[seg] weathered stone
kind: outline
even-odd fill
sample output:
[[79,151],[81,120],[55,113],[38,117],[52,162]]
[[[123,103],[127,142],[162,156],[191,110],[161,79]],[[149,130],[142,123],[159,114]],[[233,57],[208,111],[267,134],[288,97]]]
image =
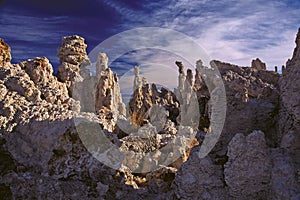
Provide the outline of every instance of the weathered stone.
[[178,61],[175,62],[175,63],[178,67],[179,72],[180,74],[184,74],[184,66],[182,62]]
[[190,85],[191,86],[195,85],[193,83],[193,74],[191,69],[189,69],[187,70],[187,74],[186,78],[188,82]]
[[66,102],[70,98],[68,92],[66,85],[63,83],[59,82],[55,76],[53,76],[53,70],[52,66],[47,58],[36,58],[36,59],[25,62],[20,63],[21,68],[28,74],[30,78],[35,84],[37,88],[41,91],[42,99],[44,99],[50,103],[60,105]]
[[7,63],[11,61],[11,56],[10,52],[11,50],[9,46],[7,46],[9,45],[5,43],[3,39],[0,38],[0,67],[5,65]]
[[0,72],[0,76],[4,82],[3,83],[8,90],[17,92],[20,95],[25,97],[28,101],[32,101],[35,102],[41,100],[41,94],[40,90],[36,87],[35,83],[31,80],[28,74],[18,65],[13,65],[9,63],[2,67]]
[[96,75],[98,79],[102,76],[101,75],[102,71],[106,71],[104,70],[108,69],[108,58],[106,54],[104,53],[99,53],[96,65]]
[[188,161],[183,164],[176,174],[175,181],[176,186],[175,191],[176,197],[179,199],[187,199],[185,200],[191,199],[195,200],[200,199],[228,199],[228,196],[225,187],[222,175],[222,171],[221,167],[213,164],[212,160],[208,157],[201,159],[198,157],[198,153],[194,152],[189,158]]
[[295,150],[291,151],[296,154],[292,156],[291,152],[288,152],[284,149],[277,148],[272,150],[271,159],[272,157],[272,173],[271,186],[270,197],[273,199],[298,199],[300,194],[299,173],[299,164],[298,159],[300,154],[299,149],[295,151]]
[[225,177],[225,181],[229,188],[229,193],[233,198],[240,199],[263,199],[267,198],[271,178],[271,174],[270,170],[272,166],[270,157],[269,153],[264,136],[264,133],[260,131],[255,131],[247,136],[240,134],[235,135],[231,141],[228,146],[228,161],[225,165],[224,173]]
[[292,60],[293,61],[299,60],[300,56],[300,29],[299,27],[298,32],[296,36],[296,39],[295,40],[296,46],[293,53]]
[[[125,116],[125,108],[121,100],[118,78],[107,66],[108,58],[104,53],[100,54],[96,65],[97,79],[85,66],[88,61],[83,38],[77,36],[65,37],[58,51],[61,63],[58,76],[62,82],[57,81],[53,74],[52,66],[46,58],[38,58],[16,65],[9,64],[10,59],[4,59],[6,63],[0,69],[0,197],[12,199],[51,199],[227,199],[300,199],[299,169],[300,144],[299,133],[299,91],[299,33],[293,58],[287,62],[287,66],[282,75],[266,70],[261,62],[254,68],[236,66],[214,60],[212,68],[205,67],[200,59],[196,64],[197,69],[194,82],[191,69],[185,75],[182,62],[175,62],[179,69],[179,84],[174,93],[166,88],[157,89],[156,84],[149,84],[145,79],[141,80],[135,68],[134,93],[129,106],[129,116]],[[228,104],[224,129],[218,143],[208,156],[202,159],[198,158],[201,146],[210,135],[210,118],[213,108],[214,96],[222,79],[225,85]],[[102,143],[107,139],[127,156],[122,160],[117,160],[115,150],[105,149],[107,145]],[[200,121],[197,132],[193,126],[182,126],[191,122],[198,105],[201,116],[197,116]],[[120,170],[107,168],[93,156],[96,152]],[[84,96],[78,99],[88,113],[79,113],[79,103],[70,98],[70,94],[77,97]],[[102,128],[104,134],[100,134],[89,126]],[[0,57],[3,53],[8,57],[9,49],[0,52]],[[74,93],[71,86],[77,90],[83,93]],[[212,73],[218,68],[220,75]],[[84,147],[82,138],[87,139]],[[97,94],[92,92],[98,86]],[[100,137],[91,137],[93,133]],[[159,170],[150,172],[153,168]]]
[[133,87],[133,91],[137,90],[142,84],[141,80],[140,79],[139,72],[139,68],[140,67],[136,66],[134,68],[134,74],[135,74]]
[[95,102],[95,111],[97,112],[102,109],[106,109],[124,116],[126,115],[126,109],[124,103],[123,103],[119,84],[117,75],[114,75],[114,74],[109,67],[107,69],[101,72],[101,75],[97,85],[96,91]]
[[60,65],[58,68],[58,74],[57,72],[58,79],[66,84],[70,94],[72,95],[73,87],[75,82],[82,82],[83,78],[80,73],[80,68],[89,65],[90,62],[86,52],[86,48],[87,46],[84,41],[84,38],[80,37],[81,36],[73,35],[75,36],[71,36],[63,37],[62,41],[62,45],[58,48],[58,50],[57,54],[60,60]]
[[60,63],[65,63],[63,62],[69,63],[75,65],[79,65],[88,60],[86,49],[87,45],[85,43],[84,38],[83,38],[79,36],[75,35],[73,36],[69,36],[63,37],[62,41],[62,45],[58,48],[58,54],[60,61]]
[[296,42],[296,47],[292,59],[287,62],[286,68],[280,79],[281,101],[280,117],[281,119],[279,123],[279,128],[281,133],[286,133],[290,130],[300,130],[300,126],[299,122],[300,116],[300,98],[299,94],[300,84],[299,80],[300,74],[300,66],[299,68],[300,62],[299,58],[300,40],[300,30],[298,31]]
[[256,60],[252,60],[251,67],[258,70],[266,70],[266,64],[262,62],[259,58],[254,59]]

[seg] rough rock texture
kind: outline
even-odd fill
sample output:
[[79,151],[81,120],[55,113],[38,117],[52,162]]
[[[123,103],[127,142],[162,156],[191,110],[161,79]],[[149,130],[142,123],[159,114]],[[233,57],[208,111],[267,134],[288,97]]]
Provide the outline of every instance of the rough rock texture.
[[102,71],[106,71],[104,70],[108,69],[108,58],[106,54],[104,53],[99,53],[96,65],[96,74],[98,79],[100,79]]
[[[158,90],[155,84],[151,85],[147,83],[138,87],[134,92],[132,97],[129,103],[129,113],[133,122],[136,124],[141,125],[145,123],[144,119],[154,122],[156,117],[152,115],[149,109],[155,105],[160,105],[161,107],[160,109],[167,111],[165,115],[175,123],[179,113],[180,109],[179,107],[179,103],[174,93],[169,90],[165,88]],[[162,129],[158,127],[159,131]],[[158,112],[152,112],[156,114]],[[163,126],[164,124],[160,125]]]
[[299,51],[300,47],[300,29],[296,38],[296,47],[294,51],[292,59],[287,61],[286,68],[282,73],[282,77],[280,79],[281,100],[280,109],[280,115],[279,130],[282,134],[286,133],[290,130],[295,130],[299,132],[300,128],[300,97],[299,93],[300,87],[300,83],[299,79],[300,75],[300,55]]
[[[241,67],[217,61],[213,61],[212,68],[205,67],[200,59],[196,64],[197,70],[195,76],[189,68],[185,73],[183,63],[178,61],[174,63],[179,67],[178,86],[173,92],[165,88],[159,88],[139,77],[138,68],[135,69],[134,92],[129,104],[127,116],[121,99],[118,78],[107,66],[108,57],[100,52],[96,66],[96,76],[93,76],[87,67],[88,60],[83,39],[77,36],[65,37],[58,53],[61,63],[57,80],[53,73],[52,66],[46,58],[38,58],[14,65],[10,63],[9,47],[1,41],[0,53],[0,100],[0,197],[6,199],[229,199],[291,199],[295,200],[300,198],[300,178],[299,85],[299,63],[300,29],[292,59],[288,61],[282,75],[266,70],[261,62],[255,61],[255,67]],[[222,79],[224,82],[227,99],[227,109],[225,126],[218,143],[207,157],[199,159],[201,144],[209,137],[212,99],[208,88],[215,88]],[[120,150],[130,155],[137,153],[137,157],[124,157],[118,170],[114,170],[102,164],[86,149],[94,153],[106,148],[101,142],[107,138]],[[113,152],[108,150],[103,154],[108,161],[113,162]],[[147,173],[134,173],[136,169],[147,171],[153,166],[161,169]],[[104,135],[92,130],[92,127],[102,127]],[[193,109],[198,104],[200,115],[194,115]],[[158,153],[153,157],[141,155],[154,151]],[[196,118],[200,122],[190,126],[182,126],[191,123]],[[216,68],[220,70],[220,76],[213,75]],[[82,138],[86,139],[91,146],[84,145]],[[193,128],[198,128],[197,132],[195,141]],[[94,132],[99,138],[91,137]],[[163,148],[171,145],[165,152]]]
[[66,84],[69,90],[70,94],[72,94],[72,88],[74,84],[74,82],[79,82],[83,80],[83,77],[79,74],[81,66],[85,66],[89,64],[89,60],[87,55],[86,50],[87,45],[84,42],[84,38],[80,37],[81,36],[73,35],[75,36],[71,36],[63,37],[62,41],[62,45],[58,48],[58,50],[57,54],[60,60],[60,65],[58,68],[58,79]]
[[[274,146],[278,145],[277,136],[277,125],[279,105],[279,87],[278,83],[280,75],[271,71],[263,71],[248,67],[240,67],[226,63],[223,63],[218,61],[214,61],[220,72],[225,86],[227,102],[227,109],[225,122],[220,139],[214,150],[217,154],[219,156],[225,155],[227,145],[237,131],[238,132],[248,134],[255,130],[262,130],[266,135],[268,144]],[[247,101],[244,100],[247,96]]]
[[41,91],[42,99],[44,99],[48,102],[52,104],[55,104],[60,105],[64,103],[70,99],[67,88],[65,84],[58,81],[57,82],[57,78],[53,75],[53,70],[52,66],[47,58],[36,58],[36,59],[25,62],[20,63],[21,68],[25,70],[25,72],[29,75],[30,79],[34,82],[35,86]]
[[[118,190],[120,195],[126,196],[126,193],[133,193],[133,189],[123,183],[122,179],[116,176],[116,171],[103,165],[90,154],[83,145],[73,124],[73,120],[65,120],[57,119],[54,123],[47,120],[33,122],[29,125],[21,126],[13,133],[5,137],[6,142],[4,147],[7,157],[10,156],[16,163],[12,170],[5,171],[2,176],[1,183],[9,187],[8,191],[10,191],[12,198],[32,199],[36,198],[47,199],[76,199],[80,198],[91,199],[108,199],[115,198]],[[14,148],[17,146],[21,148]]]
[[222,171],[221,166],[215,165],[209,156],[203,159],[199,158],[197,151],[194,151],[186,162],[182,166],[176,174],[175,181],[175,189],[174,193],[175,193],[177,199],[187,199],[185,200],[191,199],[195,200],[200,199],[228,199],[228,195],[225,188],[225,184],[222,178]]
[[11,56],[10,51],[11,51],[9,46],[7,46],[9,45],[5,43],[3,39],[0,39],[0,66],[4,66],[6,63],[11,61]]
[[299,133],[292,132],[288,132],[284,137],[282,141],[281,148],[272,149],[271,152],[272,166],[273,166],[272,170],[271,191],[270,196],[274,199],[299,199],[300,195],[300,185],[299,180],[300,176],[299,171],[300,141]]
[[95,109],[96,112],[98,112],[102,109],[106,109],[117,113],[121,115],[126,115],[126,109],[124,103],[123,103],[119,85],[118,80],[118,76],[112,72],[110,68],[106,68],[105,70],[100,72],[99,79],[96,92]]
[[71,110],[77,113],[80,109],[74,99],[69,98],[65,85],[57,81],[56,77],[52,76],[52,69],[47,59],[43,58],[36,58],[38,59],[22,63],[19,65],[13,65],[9,63],[0,68],[0,86],[1,90],[0,117],[1,131],[12,131],[15,125],[27,123],[34,119],[38,120],[47,119],[51,121],[58,119],[61,112],[65,112],[66,116],[70,117]]
[[133,91],[137,90],[140,86],[141,88],[142,81],[140,79],[139,72],[139,68],[140,67],[136,66],[134,68],[135,77],[134,78]]
[[254,59],[256,60],[252,60],[251,65],[251,67],[256,69],[259,70],[266,70],[266,64],[262,62],[259,58]]
[[300,164],[299,160],[300,154],[300,99],[299,95],[300,85],[299,81],[300,75],[300,55],[299,51],[300,47],[300,27],[295,41],[296,45],[293,53],[293,57],[287,61],[286,66],[279,80],[281,96],[278,127],[278,138],[281,142],[280,145],[281,149],[272,150],[273,164],[274,166],[272,172],[272,176],[274,177],[274,181],[272,182],[273,194],[274,199],[300,199],[300,186],[299,182],[300,178],[300,172],[299,174]]
[[[108,56],[104,53],[99,53],[99,54],[96,66],[96,86],[93,88],[91,88],[92,83],[88,82],[87,84],[84,79],[83,85],[86,87],[78,91],[94,91],[93,101],[89,104],[94,106],[93,112],[95,112],[99,115],[104,129],[112,131],[116,129],[117,135],[120,137],[122,131],[116,125],[119,117],[126,117],[126,108],[123,102],[119,84],[118,75],[111,70],[107,65],[108,61]],[[85,95],[81,95],[87,100],[91,98]]]
[[228,161],[225,165],[224,174],[226,182],[229,188],[229,193],[233,198],[240,199],[266,199],[268,195],[268,188],[271,177],[271,173],[270,169],[272,168],[270,157],[263,132],[255,131],[246,137],[242,134],[236,134],[229,144],[228,147]]
[[275,148],[271,148],[267,146],[264,133],[260,131],[255,131],[246,136],[240,133],[236,134],[229,143],[227,152],[228,160],[223,166],[217,163],[213,155],[208,156],[202,159],[198,158],[199,147],[195,147],[192,151],[191,155],[178,171],[175,176],[175,188],[174,193],[177,199],[298,199],[300,194],[299,173],[299,155],[300,139],[299,134],[294,132],[290,133],[283,139],[280,147]]

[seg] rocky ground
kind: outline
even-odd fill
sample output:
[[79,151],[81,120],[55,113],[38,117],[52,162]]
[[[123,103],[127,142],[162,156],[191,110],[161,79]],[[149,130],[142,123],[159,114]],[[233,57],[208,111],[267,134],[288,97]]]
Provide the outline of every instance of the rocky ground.
[[[88,69],[90,62],[86,52],[86,45],[84,39],[78,36],[64,37],[58,51],[60,62],[57,75],[53,75],[53,68],[47,58],[38,58],[15,64],[11,63],[10,47],[0,38],[0,199],[239,199],[300,199],[300,68],[300,28],[296,38],[296,47],[292,56],[283,68],[282,74],[266,70],[266,65],[259,59],[253,60],[251,67],[242,67],[218,61],[211,61],[212,68],[204,67],[200,59],[196,65],[196,75],[189,68],[185,71],[183,63],[178,61],[173,65],[178,67],[178,87],[173,91],[163,88],[159,88],[139,75],[139,68],[135,66],[135,77],[133,83],[134,92],[127,108],[122,101],[118,77],[107,65],[108,61],[106,54],[100,53],[95,68],[95,76]],[[214,96],[220,89],[220,80],[223,80],[226,93],[226,117],[220,138],[210,153],[203,158],[198,157],[206,137],[210,138],[214,128],[212,120]],[[217,67],[220,74],[213,73]],[[98,162],[105,157],[105,162]]]

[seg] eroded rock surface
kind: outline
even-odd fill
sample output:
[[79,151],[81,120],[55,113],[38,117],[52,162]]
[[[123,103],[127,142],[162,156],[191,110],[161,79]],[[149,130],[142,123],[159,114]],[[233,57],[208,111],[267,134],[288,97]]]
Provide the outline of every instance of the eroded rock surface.
[[47,58],[36,58],[36,59],[25,62],[20,63],[21,68],[28,74],[30,78],[34,83],[35,85],[41,92],[42,97],[41,98],[52,104],[56,104],[59,105],[63,104],[70,99],[67,88],[65,84],[58,81],[56,77],[53,74],[53,70],[52,66]]
[[[200,59],[196,64],[196,75],[190,68],[185,71],[183,63],[178,60],[175,64],[179,67],[178,86],[174,92],[165,88],[158,88],[155,83],[148,83],[145,78],[139,78],[138,68],[135,68],[134,93],[130,101],[127,114],[121,96],[118,76],[107,66],[108,60],[106,54],[100,52],[95,70],[94,76],[87,67],[89,63],[83,38],[76,36],[64,37],[62,46],[57,50],[60,61],[57,78],[53,74],[52,66],[46,58],[38,58],[17,64],[10,64],[10,49],[4,41],[0,40],[0,165],[1,172],[0,187],[0,196],[9,199],[51,199],[226,199],[300,199],[300,171],[299,102],[299,48],[300,42],[298,33],[293,57],[287,63],[282,75],[265,70],[265,64],[258,60],[253,61],[253,67],[241,67],[217,61],[213,61],[212,68],[205,67]],[[227,106],[226,121],[221,137],[212,152],[204,158],[199,157],[201,146],[210,133],[212,105],[211,93],[215,93],[222,79],[226,88]],[[99,154],[120,167],[117,171],[100,163],[90,152]],[[115,161],[115,151],[102,141],[111,141],[115,148],[127,153],[123,160]],[[200,115],[195,115],[194,108],[199,108]],[[220,70],[220,76],[213,73],[216,68]],[[152,157],[146,154],[151,152],[156,152]],[[197,119],[198,123],[186,126]],[[195,140],[194,128],[198,128]],[[150,170],[158,167],[156,171]]]
[[255,131],[246,137],[242,134],[236,134],[229,144],[227,153],[228,157],[228,161],[225,165],[224,174],[226,183],[229,188],[229,194],[233,197],[237,199],[263,199],[267,198],[268,194],[269,184],[271,177],[271,173],[270,169],[272,168],[271,161],[267,145],[265,140],[264,133],[259,131]]
[[95,111],[98,112],[102,109],[106,109],[117,113],[121,115],[126,115],[126,109],[124,103],[123,103],[118,80],[118,76],[112,72],[110,68],[106,68],[105,70],[98,72],[100,73],[96,91]]
[[259,58],[254,59],[256,60],[252,60],[251,65],[251,67],[256,69],[259,70],[266,70],[266,64],[262,62]]
[[4,66],[7,63],[11,61],[11,56],[10,52],[11,50],[9,46],[7,46],[9,45],[5,43],[3,39],[0,39],[0,66]]
[[191,155],[187,161],[181,167],[176,175],[175,180],[176,189],[175,190],[175,194],[177,199],[187,199],[185,200],[192,199],[196,200],[199,199],[228,199],[228,195],[226,191],[224,182],[222,176],[223,176],[221,167],[214,164],[210,157],[207,157],[203,159],[199,159],[198,152],[194,151]]
[[225,86],[227,107],[225,123],[219,141],[214,150],[220,156],[225,155],[227,145],[237,131],[238,132],[248,134],[255,130],[262,130],[266,135],[268,145],[274,146],[278,145],[277,136],[277,125],[279,106],[280,94],[278,80],[279,82],[280,75],[274,72],[259,70],[249,67],[240,67],[226,63],[223,63],[218,61],[214,61],[220,72]]
[[57,72],[58,79],[66,84],[69,90],[70,94],[72,94],[72,88],[74,84],[74,82],[79,82],[83,81],[83,78],[80,73],[80,68],[85,66],[89,64],[89,60],[86,51],[87,46],[84,41],[84,38],[80,37],[81,36],[73,35],[75,36],[71,36],[63,37],[62,41],[62,45],[58,48],[58,50],[57,54],[60,60],[60,65],[58,68],[58,74]]
[[283,134],[291,130],[295,130],[299,132],[300,128],[300,94],[299,96],[300,83],[299,79],[300,75],[300,56],[299,52],[300,46],[300,31],[299,29],[296,39],[296,47],[294,50],[293,57],[287,61],[286,65],[286,69],[282,72],[282,76],[280,79],[281,101],[280,106],[280,114],[279,131]]

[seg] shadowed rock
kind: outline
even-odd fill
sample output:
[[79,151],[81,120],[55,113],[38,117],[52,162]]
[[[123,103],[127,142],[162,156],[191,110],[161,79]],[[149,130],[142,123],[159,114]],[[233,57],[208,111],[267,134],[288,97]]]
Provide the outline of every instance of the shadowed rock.
[[259,70],[266,70],[266,64],[262,62],[259,58],[256,58],[256,60],[252,60],[251,67],[256,69]]
[[175,63],[178,67],[179,72],[180,74],[184,74],[184,66],[182,62],[178,61],[175,62]]

